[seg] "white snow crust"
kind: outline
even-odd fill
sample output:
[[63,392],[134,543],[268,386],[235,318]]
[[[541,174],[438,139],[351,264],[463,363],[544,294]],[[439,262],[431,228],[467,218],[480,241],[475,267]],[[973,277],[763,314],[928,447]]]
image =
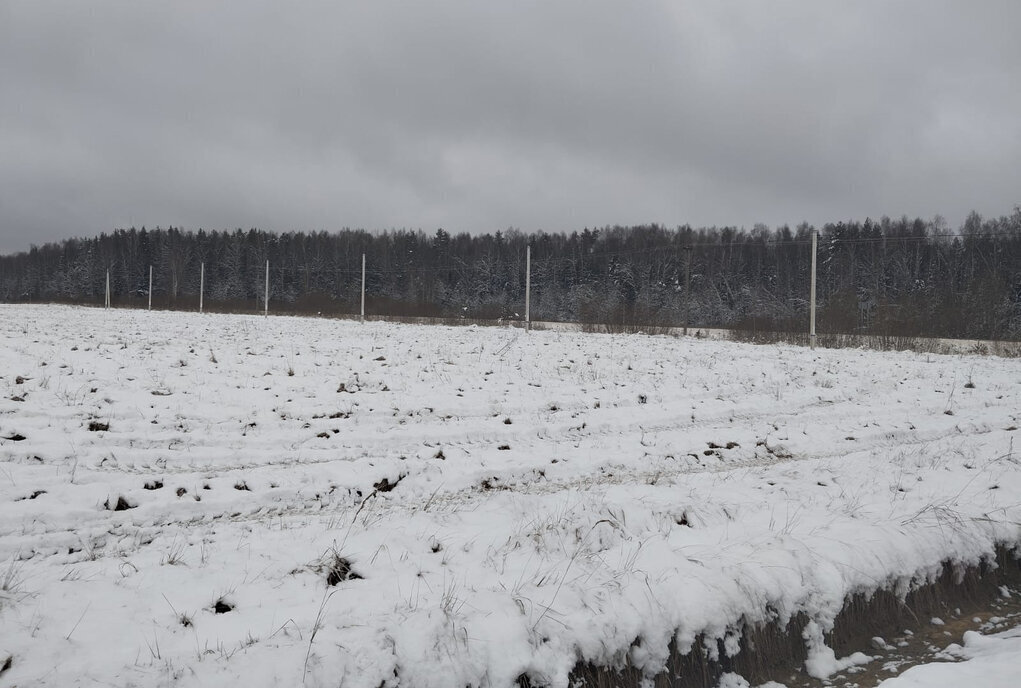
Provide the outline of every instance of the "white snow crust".
[[[615,666],[628,659],[651,675],[663,666],[672,637],[687,649],[703,633],[735,651],[737,625],[809,614],[818,633],[811,638],[818,674],[843,664],[820,642],[848,593],[888,586],[900,593],[939,574],[944,559],[971,566],[1021,537],[1021,473],[1013,441],[1021,421],[1021,363],[1005,359],[749,345],[687,339],[328,320],[0,305],[0,665],[10,656],[4,685],[245,686],[511,686],[518,676],[561,688],[579,660]],[[336,554],[357,576],[330,587],[324,567]]]

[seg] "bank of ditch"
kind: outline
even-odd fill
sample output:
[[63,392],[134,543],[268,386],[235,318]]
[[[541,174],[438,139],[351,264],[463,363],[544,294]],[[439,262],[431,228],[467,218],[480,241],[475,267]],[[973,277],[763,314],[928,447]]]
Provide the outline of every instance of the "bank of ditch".
[[[728,652],[725,640],[699,636],[689,651],[682,653],[674,640],[665,670],[651,679],[625,659],[622,667],[610,668],[581,663],[572,671],[570,685],[580,688],[634,688],[651,685],[657,688],[704,688],[717,686],[724,674],[737,673],[754,686],[772,681],[794,688],[837,686],[844,688],[868,688],[916,664],[932,661],[934,654],[951,642],[958,642],[967,630],[998,631],[1012,622],[1021,625],[1021,550],[1015,545],[1000,544],[994,556],[973,567],[946,561],[938,578],[925,581],[899,580],[873,590],[859,592],[847,597],[824,640],[839,659],[859,652],[872,658],[866,663],[857,663],[823,678],[812,677],[805,669],[810,652],[805,636],[811,634],[811,618],[801,613],[784,622],[777,620],[764,625],[742,625],[736,652]],[[518,682],[523,688],[534,685],[524,676]]]

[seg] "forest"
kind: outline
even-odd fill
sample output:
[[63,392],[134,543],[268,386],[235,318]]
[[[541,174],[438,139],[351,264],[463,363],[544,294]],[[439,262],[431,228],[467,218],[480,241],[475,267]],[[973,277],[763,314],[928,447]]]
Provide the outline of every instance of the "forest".
[[805,331],[808,325],[812,233],[818,231],[817,260],[818,332],[1012,340],[1021,339],[1021,207],[1008,216],[984,219],[974,212],[956,229],[938,217],[932,220],[901,218],[827,223],[821,226],[667,228],[656,224],[594,228],[568,233],[526,233],[513,229],[481,234],[412,230],[269,233],[258,229],[227,231],[132,228],[32,247],[29,251],[0,257],[0,301],[103,304],[109,270],[112,306],[147,307],[152,266],[152,308],[195,309],[201,285],[205,310],[262,312],[269,263],[269,311],[339,315],[358,314],[364,253],[367,315],[378,317],[426,316],[470,320],[521,320],[524,316],[527,246],[531,251],[531,320],[579,322],[621,332],[669,326],[722,327],[753,331]]

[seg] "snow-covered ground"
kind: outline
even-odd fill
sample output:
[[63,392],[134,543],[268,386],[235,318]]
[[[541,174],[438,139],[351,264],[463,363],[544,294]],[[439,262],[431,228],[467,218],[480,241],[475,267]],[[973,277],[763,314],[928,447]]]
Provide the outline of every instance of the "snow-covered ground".
[[882,688],[959,688],[964,685],[985,688],[1016,688],[1021,678],[1021,626],[1011,630],[988,636],[972,631],[965,633],[962,644],[952,644],[941,653],[943,661],[935,662],[912,667],[899,676],[886,680],[880,684]]
[[3,685],[510,686],[520,674],[559,687],[579,659],[610,665],[625,658],[655,673],[674,634],[684,648],[703,632],[735,644],[736,622],[810,613],[811,672],[824,675],[851,661],[832,656],[821,637],[849,592],[937,574],[945,558],[968,564],[990,555],[996,543],[1021,541],[1021,448],[1012,446],[1021,422],[1021,363],[1015,360],[750,345],[660,337],[419,326],[308,319],[2,305],[0,315],[0,659]]

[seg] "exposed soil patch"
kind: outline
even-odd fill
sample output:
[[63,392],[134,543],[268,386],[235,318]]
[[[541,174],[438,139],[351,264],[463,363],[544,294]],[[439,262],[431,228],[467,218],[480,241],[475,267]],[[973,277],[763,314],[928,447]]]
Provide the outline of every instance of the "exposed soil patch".
[[137,505],[130,502],[123,496],[118,496],[116,501],[109,499],[104,503],[104,507],[108,510],[113,511],[122,511],[132,509],[137,507]]
[[385,477],[373,485],[374,489],[380,492],[391,492],[403,479],[406,475],[399,475],[396,480],[391,482],[387,477]]

